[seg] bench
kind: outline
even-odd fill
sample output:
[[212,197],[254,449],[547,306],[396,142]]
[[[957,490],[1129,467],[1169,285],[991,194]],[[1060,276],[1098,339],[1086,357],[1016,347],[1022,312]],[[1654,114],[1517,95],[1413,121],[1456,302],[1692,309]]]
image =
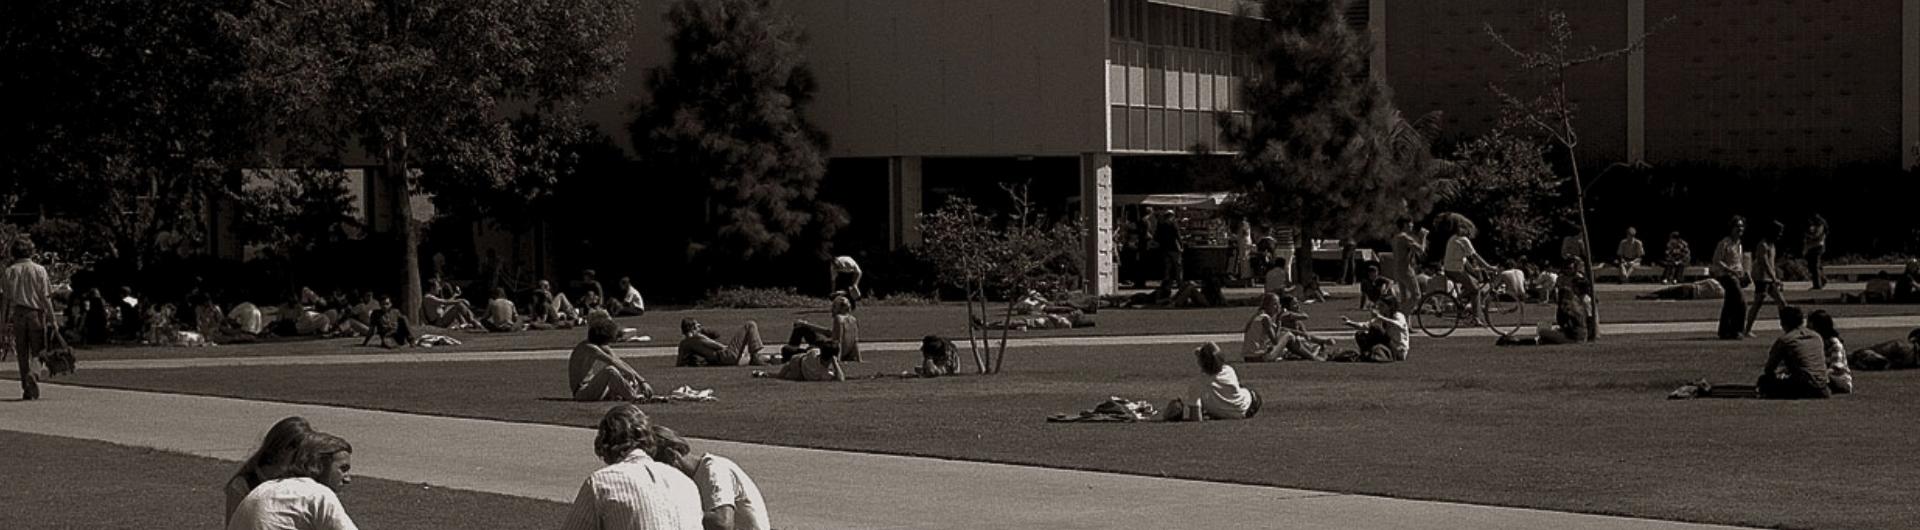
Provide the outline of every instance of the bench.
[[[1657,264],[1647,264],[1643,262],[1641,266],[1635,269],[1629,282],[1637,282],[1658,283],[1665,274],[1665,266]],[[1606,283],[1616,283],[1620,281],[1621,269],[1610,262],[1594,266],[1594,274],[1596,281]],[[1689,281],[1706,278],[1709,274],[1709,268],[1705,266],[1690,266],[1684,268],[1682,272],[1682,278]]]
[[1829,280],[1850,281],[1862,281],[1873,278],[1882,272],[1896,276],[1904,272],[1905,266],[1901,264],[1857,264],[1855,265],[1831,265],[1823,267],[1823,273]]

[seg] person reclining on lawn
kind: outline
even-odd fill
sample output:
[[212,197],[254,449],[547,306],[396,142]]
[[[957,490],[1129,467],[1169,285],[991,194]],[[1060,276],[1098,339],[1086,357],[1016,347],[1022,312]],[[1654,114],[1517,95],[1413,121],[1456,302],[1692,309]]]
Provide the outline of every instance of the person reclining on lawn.
[[1225,362],[1216,343],[1208,342],[1197,348],[1193,353],[1204,378],[1191,388],[1185,399],[1176,398],[1168,404],[1164,417],[1165,421],[1194,421],[1253,418],[1261,409],[1261,400],[1256,392],[1241,385],[1235,370]]
[[325,334],[332,326],[330,318],[326,314],[302,308],[298,303],[290,300],[284,304],[277,315],[276,322],[270,326],[272,332],[282,336],[320,336]]
[[1268,293],[1262,296],[1260,308],[1244,328],[1242,357],[1245,362],[1270,362],[1287,359],[1325,360],[1324,347],[1311,336],[1287,327],[1285,323],[1287,315],[1297,315],[1299,320],[1304,320],[1306,314],[1290,311],[1285,307],[1290,303],[1298,305],[1294,297]]
[[703,327],[696,319],[682,319],[681,326],[683,338],[678,347],[676,366],[686,367],[709,366],[737,366],[744,357],[749,365],[759,365],[764,364],[759,352],[764,346],[757,323],[750,320],[743,324],[739,337],[730,342],[722,342],[720,335]]
[[1078,309],[1070,309],[1065,313],[1044,313],[1036,316],[1012,318],[1006,321],[980,322],[977,316],[974,323],[977,328],[992,330],[1009,329],[1018,331],[1056,329],[1069,329],[1095,326],[1096,322],[1093,317]]
[[648,382],[632,367],[613,353],[609,346],[619,330],[612,320],[597,320],[588,326],[587,337],[574,348],[569,358],[569,390],[574,401],[628,401],[653,395],[654,391]]
[[836,359],[843,357],[849,362],[860,362],[858,336],[858,320],[851,315],[851,301],[845,297],[835,297],[831,302],[832,321],[830,326],[823,326],[803,320],[795,322],[787,345],[782,348],[782,362],[806,351],[809,347],[831,352]]
[[1343,324],[1357,330],[1355,339],[1358,350],[1348,350],[1331,356],[1329,360],[1345,362],[1374,362],[1381,363],[1405,361],[1410,353],[1410,335],[1406,316],[1399,311],[1400,300],[1393,296],[1383,296],[1378,308],[1372,312],[1374,317],[1366,322],[1355,322],[1342,316]]
[[821,347],[819,348],[807,348],[802,352],[792,355],[785,363],[778,372],[774,373],[758,370],[751,372],[749,376],[757,378],[774,378],[793,381],[845,381],[845,372],[840,362],[838,349]]
[[1904,340],[1891,340],[1856,350],[1848,355],[1848,363],[1851,368],[1867,371],[1920,368],[1920,327],[1910,332]]
[[1635,299],[1646,300],[1674,300],[1719,299],[1725,296],[1724,289],[1718,281],[1711,279],[1703,279],[1697,281],[1668,286],[1645,294],[1636,295]]
[[1779,311],[1779,322],[1784,333],[1772,345],[1762,374],[1756,383],[1756,389],[1762,397],[1774,399],[1821,399],[1831,397],[1830,374],[1826,360],[1824,340],[1816,333],[1806,327],[1804,314],[1798,306],[1782,306]]

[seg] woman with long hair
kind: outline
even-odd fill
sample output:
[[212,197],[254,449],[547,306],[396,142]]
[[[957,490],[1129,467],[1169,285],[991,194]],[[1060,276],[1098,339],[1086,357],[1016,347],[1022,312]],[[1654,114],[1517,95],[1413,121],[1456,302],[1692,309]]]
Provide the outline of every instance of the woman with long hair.
[[227,521],[231,521],[233,513],[240,503],[256,486],[280,474],[290,463],[299,444],[312,430],[307,420],[295,415],[278,421],[267,432],[258,448],[241,466],[225,485],[225,516]]
[[1833,317],[1826,310],[1815,310],[1808,316],[1807,327],[1821,337],[1829,373],[1829,387],[1834,394],[1842,394],[1851,393],[1853,389],[1853,382],[1848,361],[1848,353],[1840,334],[1836,329]]
[[228,521],[227,530],[358,530],[337,497],[337,492],[352,482],[350,476],[352,446],[346,440],[330,434],[309,430],[302,435],[287,463],[266,481],[253,488],[238,505]]
[[1193,352],[1198,365],[1205,378],[1195,384],[1188,394],[1190,400],[1175,399],[1167,406],[1165,421],[1193,421],[1253,418],[1261,409],[1261,400],[1255,392],[1241,385],[1236,372],[1221,356],[1221,350],[1217,344],[1208,341]]

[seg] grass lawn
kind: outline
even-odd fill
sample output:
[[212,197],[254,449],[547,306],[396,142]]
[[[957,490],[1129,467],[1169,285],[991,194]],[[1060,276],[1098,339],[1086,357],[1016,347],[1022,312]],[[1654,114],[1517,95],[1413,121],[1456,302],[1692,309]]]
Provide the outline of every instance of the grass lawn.
[[[1012,336],[1101,336],[1239,332],[1252,309],[1248,306],[1196,309],[1107,309],[1096,314],[1098,326],[1083,329],[1016,332]],[[83,350],[80,359],[131,359],[387,353],[391,350],[360,346],[361,338],[291,339],[203,348],[111,346]],[[679,320],[692,317],[711,327],[731,334],[744,320],[758,320],[769,341],[784,341],[790,321],[801,318],[822,322],[828,317],[823,309],[760,309],[657,311],[646,316],[616,319],[625,327],[635,327],[654,338],[654,342],[627,344],[670,345],[677,339]],[[957,304],[870,308],[859,311],[863,341],[914,341],[929,333],[963,338],[966,334],[965,308]],[[1637,301],[1628,293],[1601,292],[1602,316],[1607,323],[1705,321],[1717,319],[1720,301]],[[460,339],[464,345],[411,351],[417,352],[530,350],[571,348],[585,333],[575,329],[503,334],[437,331]],[[1315,317],[1311,324],[1317,329],[1337,329],[1341,313],[1362,320],[1366,315],[1356,310],[1358,299],[1350,296],[1304,307]],[[1920,315],[1920,305],[1816,305],[1840,316]],[[1801,292],[1788,293],[1789,301],[1797,302],[1831,298],[1837,294]],[[1529,319],[1551,320],[1550,307],[1536,304],[1528,307]],[[1766,309],[1762,318],[1771,317],[1773,309]]]
[[[93,441],[0,431],[0,445],[8,453],[0,468],[0,476],[6,477],[7,487],[0,489],[0,528],[221,528],[224,504],[222,487],[237,464],[215,459]],[[359,477],[339,495],[359,527],[388,529],[497,528],[553,528],[565,519],[566,504]]]
[[[1826,401],[1664,400],[1666,393],[1691,378],[1750,384],[1764,359],[1767,341],[1724,342],[1693,336],[1618,336],[1598,345],[1497,348],[1484,339],[1416,340],[1412,361],[1393,365],[1290,363],[1237,366],[1243,381],[1264,393],[1267,407],[1256,420],[1194,424],[1048,424],[1042,419],[1051,412],[1078,411],[1114,394],[1163,404],[1200,377],[1185,347],[1024,348],[1012,351],[1005,375],[919,380],[886,379],[828,383],[795,383],[747,378],[747,368],[672,368],[664,357],[636,360],[658,389],[686,385],[717,390],[718,403],[650,405],[650,415],[691,435],[740,441],[1004,462],[1476,503],[1762,526],[1848,528],[1908,528],[1920,515],[1910,496],[1920,470],[1912,449],[1920,430],[1920,371],[1857,374],[1860,393]],[[562,402],[564,365],[557,362],[489,362],[151,370],[83,370],[77,381],[86,384],[582,426],[591,426],[607,405]],[[916,359],[889,352],[850,369],[852,374],[897,373]],[[1848,342],[1862,345],[1903,335],[1904,330],[1852,331]]]

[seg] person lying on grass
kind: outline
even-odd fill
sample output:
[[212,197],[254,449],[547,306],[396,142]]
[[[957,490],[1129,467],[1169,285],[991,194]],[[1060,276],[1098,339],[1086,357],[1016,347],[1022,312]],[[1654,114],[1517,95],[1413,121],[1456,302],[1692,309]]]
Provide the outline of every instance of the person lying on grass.
[[1208,342],[1193,350],[1195,357],[1204,379],[1195,383],[1184,399],[1177,398],[1168,403],[1164,419],[1168,421],[1194,421],[1253,418],[1260,411],[1261,401],[1257,393],[1241,384],[1234,369],[1226,363],[1217,344]]
[[589,325],[586,339],[578,344],[571,353],[569,363],[569,388],[575,401],[627,401],[652,396],[655,390],[627,363],[614,354],[608,346],[619,332],[618,326],[611,320],[596,320]]
[[929,378],[959,374],[957,346],[950,340],[937,335],[928,335],[923,338],[921,349],[923,360],[922,364],[912,370],[902,374],[903,376]]
[[1779,322],[1783,332],[1770,349],[1767,362],[1756,384],[1757,391],[1763,397],[1774,399],[1821,399],[1831,397],[1830,378],[1825,352],[1825,343],[1819,335],[1806,327],[1804,314],[1798,306],[1782,306],[1779,311]]
[[290,466],[299,444],[312,430],[308,421],[301,417],[296,416],[285,418],[277,422],[269,429],[256,450],[240,467],[224,486],[225,502],[224,520],[230,523],[237,508],[255,487],[268,480],[282,476]]
[[352,482],[350,477],[352,446],[345,440],[330,434],[308,430],[303,433],[287,466],[252,489],[236,506],[226,526],[227,530],[357,530],[338,498],[336,493]]
[[1268,293],[1262,296],[1260,308],[1244,327],[1242,359],[1247,362],[1270,362],[1287,359],[1325,360],[1324,345],[1330,344],[1332,340],[1313,337],[1302,330],[1288,327],[1287,318],[1296,317],[1295,326],[1302,326],[1299,322],[1307,316],[1303,313],[1287,310],[1286,305],[1291,304],[1297,309],[1297,301],[1291,296]]
[[831,302],[832,326],[823,326],[803,320],[795,321],[788,343],[782,350],[782,362],[811,348],[832,352],[834,357],[843,358],[849,362],[860,362],[857,319],[851,315],[852,303],[848,298],[836,296]]
[[1920,368],[1920,327],[1910,332],[1904,340],[1891,340],[1854,351],[1848,355],[1848,362],[1851,368],[1868,371]]
[[1005,321],[983,322],[976,316],[973,323],[976,328],[991,330],[1009,329],[1017,331],[1059,329],[1068,329],[1092,327],[1097,324],[1093,317],[1078,309],[1073,309],[1065,313],[1048,312],[1033,316],[1013,318]]
[[764,346],[757,323],[750,320],[743,324],[739,336],[730,342],[722,342],[720,334],[704,328],[696,319],[682,319],[681,326],[683,338],[678,347],[676,366],[686,367],[709,366],[737,366],[744,357],[749,365],[760,365],[764,364],[759,352]]
[[1646,300],[1683,300],[1706,299],[1719,299],[1725,296],[1724,289],[1718,281],[1711,279],[1703,279],[1697,281],[1672,285],[1644,294],[1636,295],[1635,299]]
[[565,530],[686,530],[702,528],[703,513],[699,487],[684,473],[668,463],[655,461],[653,457],[658,445],[651,420],[637,405],[619,404],[608,410],[599,423],[594,441],[594,453],[606,466],[596,471],[583,481],[561,528]]
[[[838,351],[821,348],[808,348],[804,352],[792,356],[777,373],[756,370],[750,373],[750,377],[763,378],[769,377],[793,381],[845,381],[845,371],[841,365]],[[788,346],[788,352],[794,347]]]
[[1400,302],[1396,296],[1383,295],[1371,319],[1366,322],[1355,322],[1342,316],[1343,325],[1357,330],[1355,337],[1357,350],[1349,350],[1332,355],[1329,360],[1347,362],[1374,362],[1381,363],[1405,361],[1410,353],[1410,335],[1406,316],[1399,310]]
[[764,499],[756,483],[731,459],[707,453],[694,457],[687,441],[670,428],[654,424],[653,431],[657,446],[653,454],[654,460],[677,468],[689,476],[698,488],[704,513],[703,526],[709,530],[766,530],[772,527]]

